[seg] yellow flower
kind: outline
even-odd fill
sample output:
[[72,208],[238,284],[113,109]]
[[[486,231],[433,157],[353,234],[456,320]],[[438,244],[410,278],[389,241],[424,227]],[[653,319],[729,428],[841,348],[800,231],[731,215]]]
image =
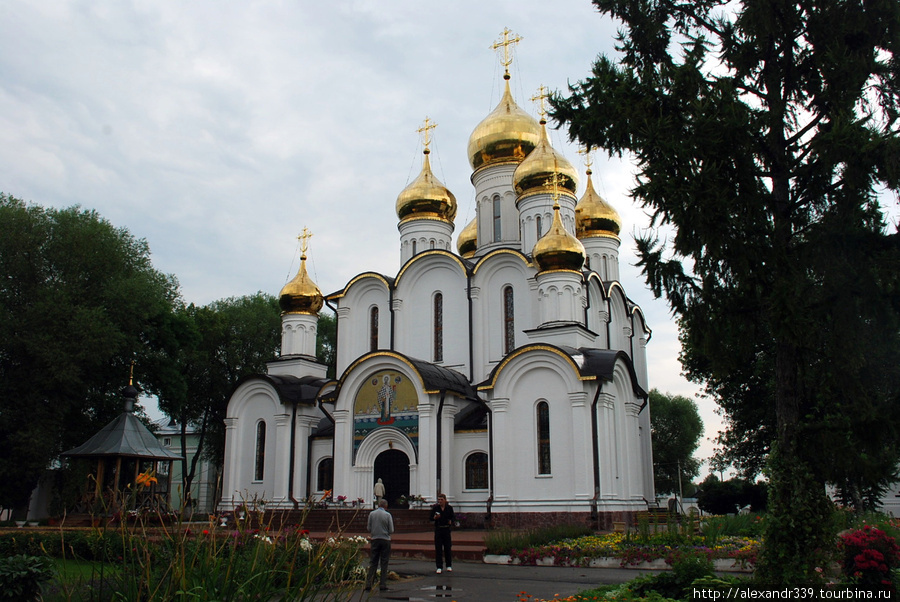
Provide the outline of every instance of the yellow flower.
[[149,470],[136,476],[135,480],[137,484],[143,487],[149,487],[159,481],[155,476],[153,470]]

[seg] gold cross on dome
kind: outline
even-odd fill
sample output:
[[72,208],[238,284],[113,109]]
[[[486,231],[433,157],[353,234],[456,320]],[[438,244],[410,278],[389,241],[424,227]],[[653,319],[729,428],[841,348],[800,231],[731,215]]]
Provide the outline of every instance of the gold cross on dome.
[[538,93],[534,96],[530,98],[530,100],[537,103],[541,119],[546,120],[546,112],[545,100],[550,96],[548,88],[542,84],[538,89]]
[[423,135],[423,143],[426,150],[428,150],[432,139],[431,132],[433,130],[437,127],[437,124],[430,120],[426,115],[423,126],[417,129],[416,132]]
[[502,33],[501,32],[502,39],[492,44],[491,49],[496,50],[503,48],[503,58],[500,60],[505,69],[505,73],[509,74],[509,66],[512,62],[512,59],[509,47],[520,42],[523,38],[515,33],[511,38],[512,31],[505,27]]
[[584,156],[584,162],[586,169],[590,170],[592,163],[592,150],[589,146],[585,146],[580,148],[575,152]]
[[556,171],[557,166],[555,165],[554,174],[544,181],[544,185],[552,188],[551,198],[556,203],[560,197],[559,188],[564,181],[564,177]]
[[301,233],[297,238],[301,243],[301,254],[305,256],[308,249],[309,244],[309,240],[313,235],[305,225]]

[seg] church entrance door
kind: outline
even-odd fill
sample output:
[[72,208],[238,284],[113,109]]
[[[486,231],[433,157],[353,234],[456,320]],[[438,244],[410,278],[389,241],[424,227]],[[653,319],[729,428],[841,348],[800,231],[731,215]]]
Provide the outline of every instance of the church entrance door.
[[399,507],[398,500],[401,496],[410,496],[410,484],[409,457],[402,451],[393,449],[379,453],[374,462],[374,484],[380,477],[385,487],[385,496],[389,503],[389,507],[395,508]]

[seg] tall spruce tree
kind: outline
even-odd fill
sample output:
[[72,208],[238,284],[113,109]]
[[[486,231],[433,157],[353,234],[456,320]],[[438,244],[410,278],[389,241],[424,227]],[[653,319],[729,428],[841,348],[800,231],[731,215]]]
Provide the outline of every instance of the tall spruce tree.
[[595,63],[592,76],[553,100],[555,119],[567,125],[571,138],[614,154],[632,153],[639,171],[632,196],[653,215],[653,226],[671,227],[667,246],[652,229],[637,240],[640,265],[655,295],[665,297],[680,323],[684,365],[690,377],[706,383],[730,422],[724,440],[751,472],[764,456],[770,481],[770,516],[760,570],[771,583],[815,581],[820,552],[829,548],[827,481],[859,492],[890,477],[898,460],[900,293],[897,227],[886,225],[878,193],[893,201],[900,182],[900,60],[900,4],[893,0],[849,1],[757,0],[734,3],[706,0],[594,0],[600,11],[622,21],[616,62],[602,55]]

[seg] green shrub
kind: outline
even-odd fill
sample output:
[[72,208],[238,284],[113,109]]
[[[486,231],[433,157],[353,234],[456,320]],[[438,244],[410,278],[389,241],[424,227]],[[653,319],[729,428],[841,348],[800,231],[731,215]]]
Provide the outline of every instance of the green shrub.
[[707,557],[696,555],[685,555],[674,561],[672,571],[668,571],[640,577],[630,582],[629,587],[636,597],[650,597],[653,593],[670,598],[684,598],[686,590],[690,588],[696,580],[707,578],[714,575],[712,562]]
[[42,584],[52,578],[54,573],[52,564],[47,558],[20,554],[0,559],[0,600],[12,600],[24,602],[35,600],[39,596]]
[[546,545],[553,542],[585,536],[593,533],[592,529],[584,525],[569,524],[544,527],[527,530],[514,530],[505,528],[489,531],[485,536],[484,543],[488,554],[510,554],[514,551]]

